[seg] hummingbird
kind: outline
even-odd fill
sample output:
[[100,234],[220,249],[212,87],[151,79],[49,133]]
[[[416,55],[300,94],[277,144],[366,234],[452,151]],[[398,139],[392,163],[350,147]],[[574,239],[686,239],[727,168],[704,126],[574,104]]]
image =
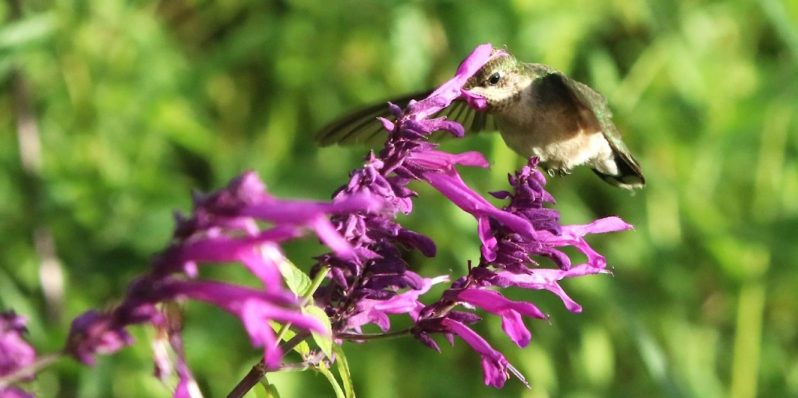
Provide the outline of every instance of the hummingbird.
[[[467,81],[462,89],[486,98],[487,107],[479,113],[460,99],[441,112],[449,119],[460,122],[468,133],[498,130],[506,144],[515,152],[524,157],[538,156],[541,166],[550,176],[570,174],[574,167],[586,165],[609,184],[626,189],[642,188],[646,183],[639,164],[633,157],[612,120],[612,114],[605,98],[587,85],[569,78],[559,71],[544,64],[520,62],[509,53],[490,60]],[[375,117],[390,115],[383,102],[342,117],[322,129],[317,136],[317,141],[324,146],[336,143],[348,144],[374,141],[381,136],[381,125]],[[405,107],[412,98],[423,98],[432,91],[395,98],[389,102]]]

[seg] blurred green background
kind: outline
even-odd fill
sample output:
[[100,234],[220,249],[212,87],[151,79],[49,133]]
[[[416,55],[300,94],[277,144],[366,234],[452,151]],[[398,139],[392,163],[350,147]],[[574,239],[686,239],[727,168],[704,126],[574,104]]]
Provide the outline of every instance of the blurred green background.
[[[524,351],[511,345],[494,316],[478,328],[532,382],[529,391],[513,380],[500,392],[483,385],[479,357],[460,341],[438,354],[407,338],[346,346],[358,394],[363,397],[798,397],[798,116],[798,1],[741,1],[549,0],[494,2],[414,2],[202,0],[146,1],[11,0],[0,3],[0,238],[0,308],[12,308],[30,318],[30,338],[43,353],[60,348],[71,318],[91,307],[106,307],[122,297],[126,283],[147,269],[149,258],[169,241],[173,209],[189,210],[189,191],[217,189],[243,170],[255,169],[273,192],[284,196],[326,199],[360,162],[365,148],[316,148],[313,133],[331,119],[362,104],[432,86],[452,76],[457,65],[479,42],[505,46],[523,60],[547,63],[606,94],[620,128],[647,175],[648,187],[634,195],[612,188],[584,169],[549,183],[565,222],[580,223],[615,213],[636,226],[635,231],[589,239],[608,258],[615,274],[568,281],[564,287],[585,307],[582,314],[569,314],[550,293],[515,292],[513,296],[533,300],[552,316],[551,322],[532,321],[533,341]],[[31,388],[42,397],[170,396],[171,391],[152,377],[147,327],[134,328],[137,344],[88,368],[66,359],[41,374]],[[207,397],[225,395],[258,358],[235,318],[197,303],[187,307],[185,332],[189,361]],[[479,259],[474,221],[421,185],[416,212],[402,221],[439,242],[438,258],[413,262],[424,275],[465,272],[467,261]],[[506,174],[523,163],[494,133],[443,144],[450,150],[478,149],[486,153],[494,167],[464,173],[469,183],[483,192],[506,188]],[[333,396],[323,377],[308,372],[273,375],[284,397]],[[295,263],[307,268],[321,249],[312,241],[287,247]],[[234,270],[212,270],[218,275],[239,280],[246,276]]]

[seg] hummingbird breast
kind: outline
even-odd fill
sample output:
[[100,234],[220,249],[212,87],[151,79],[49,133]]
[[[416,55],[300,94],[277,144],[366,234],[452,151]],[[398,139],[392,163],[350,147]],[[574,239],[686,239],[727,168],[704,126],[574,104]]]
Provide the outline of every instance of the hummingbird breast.
[[602,168],[612,156],[612,149],[601,131],[590,126],[580,115],[582,111],[567,101],[563,101],[558,98],[552,98],[551,93],[536,91],[534,82],[523,90],[523,95],[512,105],[497,109],[494,115],[497,126],[506,144],[519,154],[526,157],[537,156],[546,168],[567,171],[578,165],[589,164],[595,168]]

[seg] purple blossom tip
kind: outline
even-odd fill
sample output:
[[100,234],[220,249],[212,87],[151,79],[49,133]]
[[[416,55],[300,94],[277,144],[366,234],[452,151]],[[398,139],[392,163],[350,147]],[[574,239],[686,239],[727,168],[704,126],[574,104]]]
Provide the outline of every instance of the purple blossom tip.
[[[483,44],[479,46],[460,64],[454,77],[439,87],[427,98],[415,106],[410,106],[410,112],[416,120],[422,119],[436,113],[447,106],[454,100],[463,95],[462,87],[468,79],[472,76],[493,57],[497,54],[490,44]],[[476,95],[468,94],[465,98],[470,104],[475,104],[479,103]]]
[[[484,44],[477,47],[472,53],[459,67],[457,73],[457,77],[466,76],[466,80],[478,71],[487,62],[498,57],[509,56],[509,53],[502,49],[495,49],[489,44]],[[469,106],[478,111],[483,111],[487,106],[487,99],[479,95],[470,92],[461,88],[459,93],[461,98],[463,98]]]
[[[33,347],[24,339],[24,335],[27,331],[26,326],[26,320],[22,317],[10,311],[0,313],[0,377],[8,375],[19,371],[32,364],[36,359],[36,353]],[[26,392],[13,386],[7,387],[0,387],[0,397],[31,397]],[[31,378],[34,375],[24,375]]]
[[391,121],[383,117],[378,117],[378,119],[381,123],[383,127],[383,129],[387,131],[391,131],[395,128],[395,124]]
[[291,324],[299,328],[325,334],[326,330],[320,322],[311,316],[302,314],[299,310],[296,298],[288,292],[266,292],[230,284],[214,282],[190,282],[176,281],[172,287],[175,294],[202,301],[215,305],[236,316],[241,320],[254,346],[264,348],[264,355],[266,363],[270,368],[278,368],[282,354],[277,347],[276,337],[269,323],[270,320]]
[[94,366],[97,354],[108,354],[113,353],[131,344],[133,339],[124,328],[127,324],[119,324],[112,314],[103,314],[94,310],[90,310],[74,319],[71,326],[65,351],[69,353],[85,365]]
[[488,43],[483,43],[485,44],[478,45],[467,58],[462,61],[456,72],[456,77],[461,77],[465,76],[467,78],[476,73],[490,58],[495,52],[495,51],[492,45]]
[[481,360],[484,376],[484,383],[495,388],[502,388],[509,377],[508,368],[510,364],[504,356],[498,351],[493,348],[485,339],[468,327],[457,321],[450,319],[444,319],[441,324],[450,332],[457,335],[482,356]]
[[567,309],[572,312],[581,312],[582,307],[567,295],[563,288],[557,283],[562,279],[602,273],[608,273],[605,270],[585,264],[584,265],[576,266],[568,270],[552,269],[533,269],[518,273],[507,271],[497,271],[491,281],[496,285],[502,287],[513,286],[537,290],[547,290],[556,295],[560,298]]
[[524,324],[521,315],[541,319],[547,319],[546,315],[534,305],[528,302],[512,301],[495,291],[482,289],[470,288],[459,291],[456,299],[480,308],[488,312],[498,315],[502,318],[502,325],[503,329],[510,339],[520,347],[525,347],[531,341],[531,334]]
[[615,216],[607,217],[596,220],[588,224],[570,226],[567,230],[567,234],[574,234],[571,236],[584,236],[588,234],[594,234],[616,232],[630,230],[634,229],[633,225],[627,223],[620,218]]
[[414,320],[418,318],[420,313],[424,306],[419,300],[420,295],[426,293],[433,285],[449,281],[447,274],[433,278],[421,278],[421,284],[415,288],[392,296],[386,299],[363,299],[359,300],[355,314],[349,317],[346,329],[351,330],[360,331],[362,326],[369,323],[373,323],[378,326],[381,330],[386,331],[390,329],[390,321],[388,315],[406,313]]
[[0,398],[34,398],[34,395],[28,393],[20,389],[13,387],[9,387],[5,388],[0,388]]
[[[402,108],[397,105],[391,102],[388,102],[389,109],[393,116],[397,118],[398,119],[402,114]],[[413,101],[415,100],[410,100]]]
[[460,95],[466,102],[469,106],[478,111],[483,111],[487,108],[488,104],[487,99],[477,94],[472,93],[469,91],[461,89]]

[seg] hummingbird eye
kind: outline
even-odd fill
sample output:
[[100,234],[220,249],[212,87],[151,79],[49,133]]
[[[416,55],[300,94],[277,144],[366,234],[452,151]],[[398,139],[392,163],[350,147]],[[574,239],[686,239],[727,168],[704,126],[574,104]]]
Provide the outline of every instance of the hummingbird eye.
[[495,73],[491,74],[487,81],[489,85],[496,85],[501,79],[501,73],[499,72],[493,72]]

